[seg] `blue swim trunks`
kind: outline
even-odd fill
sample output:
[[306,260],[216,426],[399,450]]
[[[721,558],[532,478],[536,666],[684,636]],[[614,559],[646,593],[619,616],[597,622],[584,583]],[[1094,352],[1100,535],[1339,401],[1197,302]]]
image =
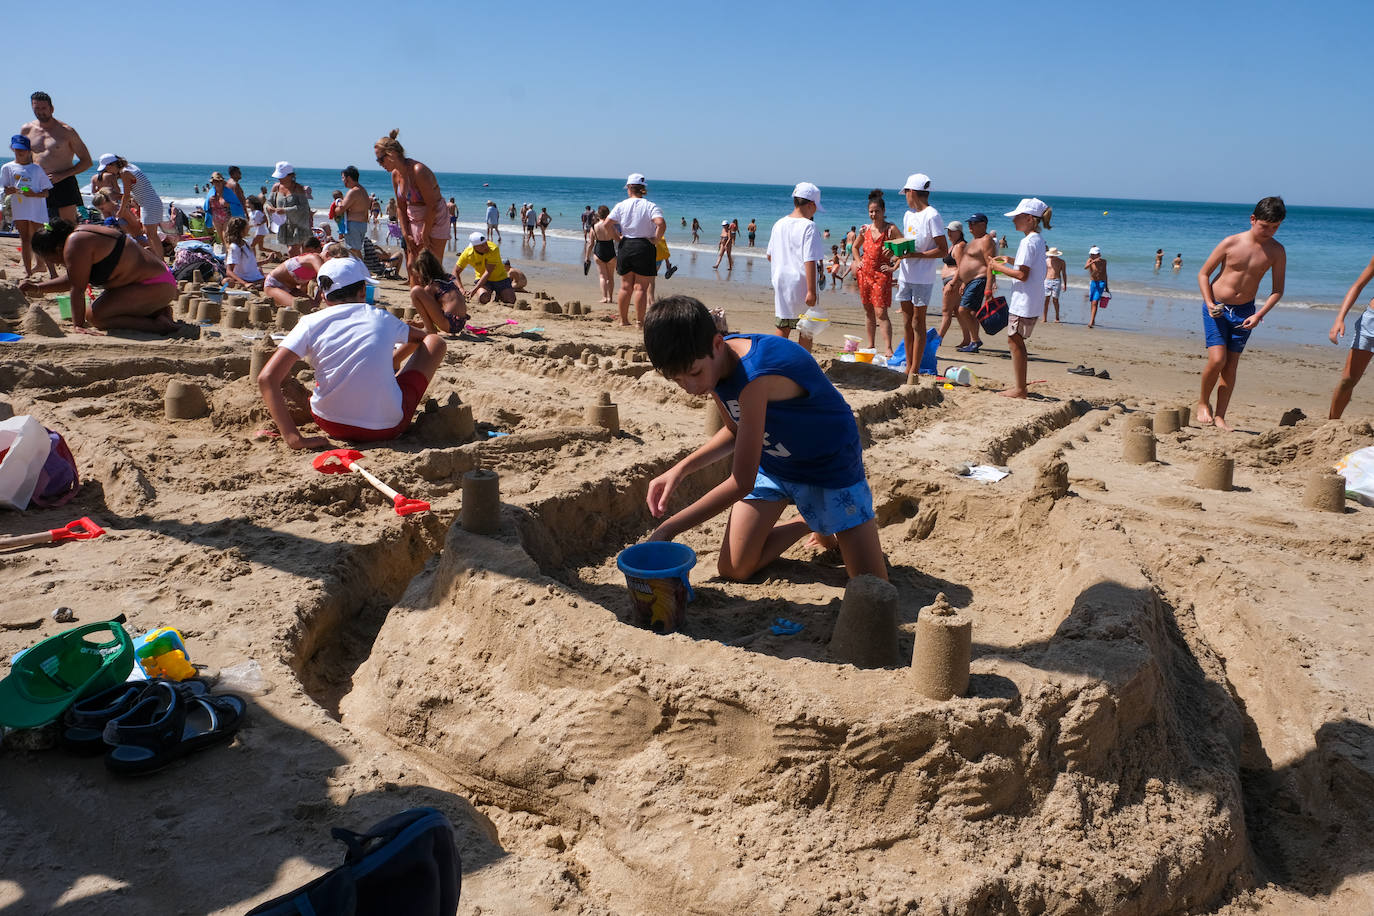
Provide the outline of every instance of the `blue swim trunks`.
[[1222,309],[1221,315],[1213,317],[1204,303],[1202,308],[1203,326],[1207,347],[1224,346],[1229,352],[1242,353],[1253,330],[1240,327],[1242,323],[1257,312],[1253,300],[1248,303],[1232,306],[1217,302]]
[[784,501],[794,503],[805,521],[814,532],[827,535],[842,532],[858,526],[875,517],[871,491],[865,478],[848,487],[834,489],[771,478],[760,469],[757,474],[754,489],[745,499],[761,501]]
[[1102,297],[1106,289],[1107,285],[1105,281],[1090,281],[1089,288],[1089,302],[1098,302]]

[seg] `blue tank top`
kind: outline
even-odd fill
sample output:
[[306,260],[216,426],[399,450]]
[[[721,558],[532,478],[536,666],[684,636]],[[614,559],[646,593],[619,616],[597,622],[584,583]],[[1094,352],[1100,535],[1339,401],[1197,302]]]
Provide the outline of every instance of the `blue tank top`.
[[851,486],[864,480],[861,442],[851,408],[806,350],[788,339],[768,334],[736,334],[724,339],[748,339],[752,344],[734,372],[719,381],[715,389],[734,420],[739,421],[739,394],[748,383],[761,376],[778,375],[792,380],[807,393],[793,400],[769,402],[767,406],[760,468],[775,479],[836,489]]

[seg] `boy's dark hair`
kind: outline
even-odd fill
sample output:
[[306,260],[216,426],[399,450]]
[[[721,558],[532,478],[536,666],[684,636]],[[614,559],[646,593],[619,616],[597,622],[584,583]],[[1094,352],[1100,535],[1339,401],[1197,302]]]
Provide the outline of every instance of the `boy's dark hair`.
[[805,198],[797,197],[793,197],[794,207],[799,209],[805,205],[813,202]]
[[317,237],[312,235],[302,243],[302,248],[307,251],[318,252],[323,251],[323,242]]
[[31,102],[36,101],[46,102],[51,104],[52,100],[49,94],[44,91],[36,91],[31,94]]
[[718,332],[715,321],[703,303],[693,297],[678,295],[657,300],[649,309],[645,317],[643,331],[645,348],[651,364],[665,377],[673,378],[687,372],[695,361],[711,355],[713,342]]
[[356,182],[360,181],[360,173],[357,167],[353,165],[349,165],[342,170],[341,174],[346,177]]
[[1286,217],[1286,207],[1281,197],[1271,196],[1260,200],[1256,205],[1252,215],[1258,220],[1266,222],[1282,222]]

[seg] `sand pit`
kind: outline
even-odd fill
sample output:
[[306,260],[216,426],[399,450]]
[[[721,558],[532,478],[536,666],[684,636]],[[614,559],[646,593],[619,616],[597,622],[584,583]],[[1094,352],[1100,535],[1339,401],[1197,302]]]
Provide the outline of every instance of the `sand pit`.
[[[1347,451],[1374,441],[1367,422],[1266,427],[1245,439],[1191,426],[1162,436],[1148,465],[1120,459],[1127,416],[1157,417],[1183,387],[1147,404],[1125,365],[1087,399],[1068,384],[1026,404],[997,397],[991,377],[1010,368],[980,354],[978,388],[903,386],[894,372],[823,360],[858,416],[895,602],[895,652],[882,668],[847,665],[832,646],[847,587],[839,557],[798,545],[754,579],[735,583],[714,575],[724,516],[680,538],[698,553],[683,630],[665,637],[634,627],[617,553],[653,528],[643,500],[649,481],[699,444],[710,412],[650,370],[633,336],[595,322],[566,322],[453,343],[416,431],[388,448],[363,449],[376,474],[434,509],[403,518],[356,476],[317,474],[306,456],[255,434],[268,420],[248,371],[255,341],[226,326],[193,343],[71,338],[9,345],[0,367],[7,402],[68,435],[88,483],[63,509],[0,517],[6,535],[90,515],[110,532],[101,540],[1,556],[0,654],[55,631],[52,607],[70,605],[83,622],[123,611],[134,629],[179,625],[197,662],[230,672],[261,666],[248,724],[235,742],[140,782],[110,781],[97,761],[5,749],[0,821],[27,839],[0,852],[0,909],[152,913],[172,898],[199,912],[239,912],[334,865],[330,826],[361,827],[412,804],[436,804],[456,823],[465,864],[464,913],[1080,913],[1357,910],[1368,897],[1374,797],[1374,734],[1361,710],[1374,695],[1374,676],[1355,647],[1374,634],[1356,588],[1374,551],[1372,513],[1355,507],[1341,515],[1303,504],[1306,481]],[[1221,446],[1246,471],[1232,492],[1194,487],[1196,464]],[[165,395],[194,385],[210,415],[168,421]],[[936,628],[944,671],[913,671],[908,662]],[[950,468],[992,462],[1013,472],[997,484],[977,484]],[[725,471],[717,465],[683,482],[678,501],[706,492]],[[535,322],[526,311],[486,306],[481,323]],[[962,696],[929,700],[918,679],[928,673]],[[963,624],[971,628],[966,689],[958,688]],[[549,289],[564,303],[587,293],[573,283]],[[309,375],[291,394],[301,422]],[[774,633],[779,617],[803,626]]]

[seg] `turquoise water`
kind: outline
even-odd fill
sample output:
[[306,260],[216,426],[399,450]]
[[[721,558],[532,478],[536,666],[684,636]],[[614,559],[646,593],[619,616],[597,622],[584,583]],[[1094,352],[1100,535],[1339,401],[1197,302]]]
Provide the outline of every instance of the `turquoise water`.
[[[1198,301],[1196,270],[1223,236],[1247,229],[1251,205],[1077,197],[1045,199],[1054,207],[1053,228],[1044,233],[1048,244],[1064,249],[1074,287],[1086,287],[1086,274],[1081,269],[1089,246],[1099,245],[1108,261],[1111,285],[1121,304],[1152,299]],[[624,196],[623,179],[437,173],[442,192],[460,206],[460,222],[474,226],[484,221],[485,203],[490,197],[501,207],[505,249],[510,256],[575,263],[581,260],[580,215],[584,206],[612,205]],[[756,250],[748,251],[743,230],[737,244],[735,273],[718,272],[723,281],[768,286],[768,267],[760,261],[771,223],[791,210],[791,186],[656,180],[649,174],[649,197],[661,206],[668,218],[668,240],[687,276],[711,277],[721,220],[737,218],[743,228],[753,217],[760,223]],[[1291,206],[1277,238],[1288,251],[1288,276],[1282,310],[1335,307],[1374,251],[1374,210]],[[947,222],[980,211],[990,215],[990,228],[1011,236],[1012,251],[1018,238],[1004,214],[1024,195],[935,191],[931,201]],[[822,187],[825,211],[817,216],[817,224],[832,231],[831,243],[839,243],[850,226],[865,223],[868,188]],[[192,187],[227,165],[139,163],[166,199],[192,198]],[[554,219],[548,244],[517,254],[518,228],[505,214],[511,202],[547,207]],[[300,169],[297,179],[312,186],[316,207],[326,209],[333,189],[342,187],[337,169]],[[362,183],[384,202],[391,196],[390,175],[374,168],[362,171]],[[271,166],[242,166],[246,189],[271,184]],[[897,219],[905,206],[896,188],[886,188],[889,218]],[[682,227],[681,218],[701,220],[701,244],[689,246],[690,232]],[[1156,274],[1152,266],[1155,248],[1164,248],[1164,268]],[[1175,275],[1168,265],[1177,252],[1183,255],[1183,270]],[[1078,290],[1071,289],[1067,301],[1076,301]],[[1257,189],[1256,199],[1272,190]]]

